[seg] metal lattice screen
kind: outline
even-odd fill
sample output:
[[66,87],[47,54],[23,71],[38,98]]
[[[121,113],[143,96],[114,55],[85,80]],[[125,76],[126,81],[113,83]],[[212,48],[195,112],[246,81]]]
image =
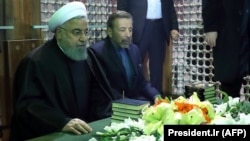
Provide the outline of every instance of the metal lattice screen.
[[184,86],[193,82],[213,82],[212,77],[213,79],[213,69],[212,60],[213,62],[212,54],[212,50],[204,41],[204,35],[202,23],[201,10],[202,5],[200,0],[174,0],[174,6],[175,6],[178,19],[179,27],[180,31],[179,32],[180,35],[178,41],[174,41],[173,45],[172,66],[172,70],[173,74],[172,79],[173,94],[177,94],[180,95],[184,93]]
[[[180,31],[180,36],[178,41],[174,41],[173,45],[172,58],[172,89],[173,87],[172,94],[183,95],[184,91],[185,91],[184,86],[194,82],[215,83],[213,79],[214,75],[213,72],[214,68],[213,63],[212,48],[205,43],[204,38],[204,34],[202,22],[202,0],[174,0],[174,4],[177,14]],[[249,99],[250,95],[250,76],[245,76],[246,84],[243,84],[240,94],[242,99]]]
[[[106,22],[108,17],[112,12],[116,10],[116,0],[41,0],[41,21],[42,25],[47,25],[47,23],[52,14],[63,5],[69,2],[70,1],[80,1],[84,2],[86,7],[88,11],[89,24],[90,34],[89,38],[90,44],[91,44],[105,37],[106,37]],[[46,26],[42,29],[44,32],[44,40],[46,40],[50,39],[53,35],[53,33],[49,32],[47,27]]]

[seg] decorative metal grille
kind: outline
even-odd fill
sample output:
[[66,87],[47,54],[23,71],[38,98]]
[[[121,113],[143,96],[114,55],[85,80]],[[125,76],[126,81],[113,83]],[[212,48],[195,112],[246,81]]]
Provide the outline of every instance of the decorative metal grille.
[[[114,0],[74,0],[76,1],[80,1],[84,2],[86,7],[88,11],[89,24],[90,34],[89,38],[90,44],[91,44],[105,37],[106,37],[106,22],[108,17],[112,12],[116,10],[116,1]],[[47,25],[47,23],[52,14],[63,5],[73,0],[41,0],[41,21],[43,25]],[[46,40],[50,39],[53,35],[53,33],[49,32],[48,28],[45,26],[46,27],[42,29],[44,32],[44,40]]]
[[202,5],[200,0],[174,0],[174,5],[176,9],[178,20],[180,32],[180,36],[178,41],[174,41],[173,46],[172,65],[173,79],[172,77],[173,82],[172,84],[173,90],[173,94],[183,95],[184,91],[184,86],[191,83],[196,82],[209,82],[213,83],[213,69],[212,60],[213,62],[212,54],[212,50],[204,41],[204,35],[202,23],[201,10]]

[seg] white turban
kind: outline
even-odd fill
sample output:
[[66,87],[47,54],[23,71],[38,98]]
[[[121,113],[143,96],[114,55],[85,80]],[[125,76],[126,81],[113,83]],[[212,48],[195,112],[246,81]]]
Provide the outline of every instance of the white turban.
[[87,18],[87,11],[85,5],[81,2],[77,1],[73,1],[63,6],[59,9],[53,14],[48,22],[48,26],[50,31],[54,33],[56,28],[64,23],[69,20],[75,17],[79,16],[83,16]]

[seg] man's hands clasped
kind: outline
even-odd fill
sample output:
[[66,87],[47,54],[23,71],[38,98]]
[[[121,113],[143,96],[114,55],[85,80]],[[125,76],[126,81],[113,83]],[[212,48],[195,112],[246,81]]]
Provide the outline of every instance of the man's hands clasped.
[[67,132],[73,133],[78,135],[83,134],[84,134],[88,133],[92,131],[92,128],[84,121],[80,119],[76,118],[73,118],[75,119],[71,119],[63,128],[62,131]]

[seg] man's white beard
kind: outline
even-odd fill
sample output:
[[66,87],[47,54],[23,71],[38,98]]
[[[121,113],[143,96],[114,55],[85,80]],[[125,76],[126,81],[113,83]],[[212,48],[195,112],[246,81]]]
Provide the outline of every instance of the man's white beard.
[[86,60],[88,55],[87,56],[87,51],[86,47],[79,47],[77,48],[68,48],[65,50],[64,51],[65,55],[66,55],[73,60],[78,61]]

